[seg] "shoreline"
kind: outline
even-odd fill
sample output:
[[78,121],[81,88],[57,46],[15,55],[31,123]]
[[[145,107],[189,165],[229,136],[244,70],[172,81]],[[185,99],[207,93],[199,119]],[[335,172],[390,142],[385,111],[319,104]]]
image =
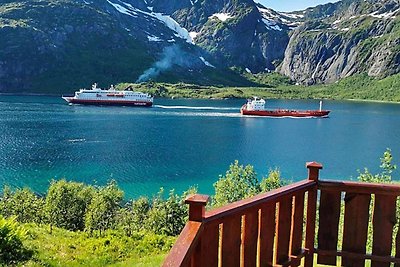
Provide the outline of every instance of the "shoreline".
[[[375,99],[356,99],[352,98],[346,99],[330,97],[319,98],[285,97],[261,97],[267,99],[290,100],[316,100],[341,101],[360,102],[390,104],[400,104],[400,101],[379,100]],[[168,99],[191,99],[214,100],[226,100],[243,99],[247,99],[247,97],[243,96],[219,97],[196,97],[174,96],[155,96],[155,98]],[[0,91],[0,96],[32,96],[55,97],[61,97],[65,94],[56,94],[34,93],[1,93]],[[257,88],[251,88],[254,89],[259,89]]]

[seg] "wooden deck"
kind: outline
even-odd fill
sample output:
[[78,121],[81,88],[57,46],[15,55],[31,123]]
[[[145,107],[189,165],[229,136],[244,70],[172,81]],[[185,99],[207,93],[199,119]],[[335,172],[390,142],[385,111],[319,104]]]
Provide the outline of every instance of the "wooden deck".
[[[204,266],[209,267],[226,266],[230,267],[239,266],[315,266],[314,260],[316,255],[317,263],[336,266],[339,256],[342,266],[365,266],[365,260],[371,260],[371,267],[389,266],[394,262],[396,267],[400,267],[400,231],[394,239],[393,233],[396,222],[396,204],[400,191],[400,186],[389,184],[378,184],[351,182],[319,181],[319,172],[322,167],[318,162],[307,163],[308,179],[209,211],[204,211],[209,196],[201,195],[190,196],[186,201],[189,205],[189,220],[166,259],[163,266]],[[372,253],[367,253],[368,227],[372,227]],[[341,219],[344,227],[339,227]]]

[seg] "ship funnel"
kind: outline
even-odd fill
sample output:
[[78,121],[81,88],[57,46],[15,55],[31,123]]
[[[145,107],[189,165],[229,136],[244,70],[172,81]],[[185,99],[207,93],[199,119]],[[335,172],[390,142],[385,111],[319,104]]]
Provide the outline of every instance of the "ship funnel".
[[322,99],[319,104],[320,104],[319,109],[319,111],[322,111]]

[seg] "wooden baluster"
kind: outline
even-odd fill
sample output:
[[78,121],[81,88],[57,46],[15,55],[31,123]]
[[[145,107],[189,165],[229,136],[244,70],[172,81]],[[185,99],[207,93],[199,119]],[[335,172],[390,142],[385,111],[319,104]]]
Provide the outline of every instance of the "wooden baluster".
[[244,256],[242,260],[242,266],[249,266],[249,267],[257,265],[257,254],[258,232],[258,225],[259,221],[258,214],[259,213],[257,209],[254,209],[245,214],[244,221],[244,237],[243,244]]
[[[366,253],[366,246],[368,229],[369,215],[369,211],[371,196],[370,194],[364,194],[346,193],[345,200],[345,213],[344,222],[343,245],[343,251],[364,254]],[[343,266],[362,267],[365,265],[365,260],[352,259],[344,257],[343,256],[342,263]]]
[[217,224],[210,224],[205,226],[202,236],[201,241],[201,253],[200,264],[197,266],[217,267],[218,265],[219,234],[219,225]]
[[[396,239],[395,243],[396,255],[395,253],[396,258],[400,258],[400,231],[399,229],[396,235]],[[397,267],[400,267],[400,263],[397,263],[393,266]]]
[[[340,216],[341,198],[341,191],[321,191],[320,199],[319,216],[318,249],[331,251],[335,252],[337,251],[338,235],[339,220]],[[336,266],[337,256],[330,256],[318,255],[318,264],[332,265]]]
[[269,267],[273,266],[273,253],[274,247],[275,227],[276,203],[269,203],[263,205],[260,210],[259,225],[259,267]]
[[[393,228],[396,222],[396,203],[397,197],[390,195],[375,195],[375,200],[373,220],[373,247],[372,254],[380,256],[391,256],[392,240]],[[389,267],[391,263],[387,263],[372,261],[372,267]]]
[[240,266],[240,258],[241,250],[240,252],[241,242],[241,221],[242,217],[239,215],[234,215],[224,219],[222,230],[222,266],[231,267]]
[[[190,205],[189,206],[189,221],[193,221],[202,222],[205,215],[205,208],[207,204],[209,198],[210,197],[206,195],[194,194],[196,195],[191,195],[186,198],[185,203]],[[191,262],[190,267],[202,266],[202,257],[201,259],[202,251],[201,252],[202,248],[201,244],[202,242],[202,237],[200,237],[198,244],[195,249],[191,258]]]
[[290,234],[291,228],[292,206],[292,197],[286,197],[278,203],[278,218],[277,227],[276,250],[276,264],[283,264],[289,260],[289,254]]
[[[294,198],[294,208],[292,216],[292,224],[291,235],[292,237],[290,247],[290,254],[294,256],[296,256],[300,254],[302,250],[303,230],[304,208],[304,192],[301,193],[297,194],[296,194]],[[299,266],[300,264],[300,260],[294,260],[292,266]]]
[[[305,257],[305,267],[313,267],[314,247],[315,232],[316,216],[317,189],[317,185],[312,189],[308,190],[307,209],[306,230],[305,247],[308,251]],[[315,162],[310,162],[305,165],[308,169],[308,178],[309,180],[318,182],[319,176],[319,170],[323,168],[322,164]]]

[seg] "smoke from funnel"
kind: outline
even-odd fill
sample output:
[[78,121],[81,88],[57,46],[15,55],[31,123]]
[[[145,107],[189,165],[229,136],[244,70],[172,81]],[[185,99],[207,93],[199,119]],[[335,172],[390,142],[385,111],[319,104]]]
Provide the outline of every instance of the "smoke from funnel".
[[161,59],[156,62],[139,77],[136,82],[136,83],[145,82],[158,76],[160,72],[165,71],[169,69],[174,65],[185,66],[189,66],[190,64],[188,58],[189,57],[188,53],[184,51],[177,45],[173,45],[168,47],[164,48]]

